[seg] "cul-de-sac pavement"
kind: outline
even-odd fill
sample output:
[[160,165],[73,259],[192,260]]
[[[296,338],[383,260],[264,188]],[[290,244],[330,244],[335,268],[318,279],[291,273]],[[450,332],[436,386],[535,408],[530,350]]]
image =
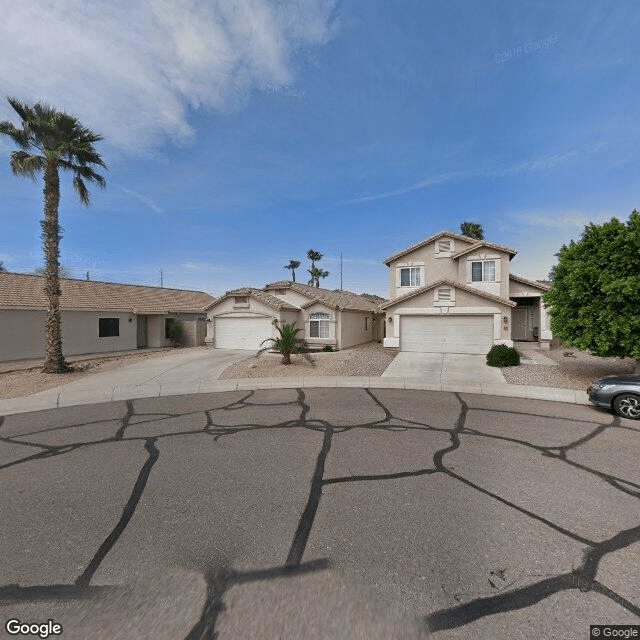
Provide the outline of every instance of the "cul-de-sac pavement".
[[288,638],[586,639],[590,624],[640,624],[640,425],[590,406],[469,394],[393,389],[346,389],[335,388],[243,391],[136,399],[0,417],[0,476],[2,484],[0,607],[3,629],[10,618],[27,623],[52,621],[62,627],[61,638],[179,639]]

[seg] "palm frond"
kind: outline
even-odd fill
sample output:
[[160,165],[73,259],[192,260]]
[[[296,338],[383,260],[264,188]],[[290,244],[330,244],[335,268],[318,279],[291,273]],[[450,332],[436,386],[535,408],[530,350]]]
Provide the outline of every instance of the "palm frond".
[[9,136],[13,141],[16,144],[21,148],[26,150],[30,148],[31,144],[30,143],[28,134],[24,129],[20,129],[8,121],[0,122],[0,133]]
[[88,206],[90,203],[90,196],[87,188],[80,176],[76,175],[73,180],[73,185],[76,192],[83,205]]
[[13,173],[19,176],[28,177],[35,181],[36,178],[39,173],[44,170],[45,162],[41,156],[31,154],[26,151],[13,151],[10,157],[10,165]]

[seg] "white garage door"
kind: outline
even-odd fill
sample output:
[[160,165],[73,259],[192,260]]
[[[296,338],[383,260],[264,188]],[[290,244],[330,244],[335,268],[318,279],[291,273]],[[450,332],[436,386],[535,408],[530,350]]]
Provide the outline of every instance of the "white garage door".
[[258,350],[262,341],[272,336],[272,323],[270,318],[215,318],[215,323],[214,346],[217,348]]
[[444,316],[401,316],[400,323],[400,349],[404,351],[422,352],[487,354],[493,345],[493,316],[453,315]]

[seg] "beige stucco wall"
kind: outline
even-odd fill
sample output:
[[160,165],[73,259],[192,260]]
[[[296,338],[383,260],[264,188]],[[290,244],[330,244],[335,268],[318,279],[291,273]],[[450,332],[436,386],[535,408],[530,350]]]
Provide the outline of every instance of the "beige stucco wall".
[[[340,350],[340,337],[341,333],[340,322],[341,313],[320,303],[315,302],[303,310],[304,325],[299,322],[296,326],[304,326],[304,334],[301,332],[300,336],[304,338],[311,347],[320,347],[325,345],[329,345]],[[329,315],[329,338],[310,338],[310,315],[314,313],[325,313]]]
[[[510,283],[509,278],[509,254],[505,252],[496,250],[491,248],[483,248],[482,250],[463,256],[458,259],[458,272],[457,281],[487,293],[508,299]],[[496,282],[471,282],[471,263],[475,261],[481,261],[484,260],[496,260]]]
[[[393,299],[410,292],[412,288],[399,286],[399,276],[398,269],[402,267],[423,266],[421,285],[423,286],[431,282],[446,278],[458,281],[458,264],[450,257],[452,253],[462,250],[467,247],[472,246],[470,242],[452,238],[448,238],[452,243],[453,252],[446,254],[436,253],[436,240],[413,251],[390,263],[390,278],[389,299]],[[443,236],[440,240],[448,239]]]
[[0,361],[8,361],[22,359],[43,357],[44,348],[45,315],[44,311],[24,310],[0,310]]
[[509,297],[536,297],[542,295],[544,291],[523,283],[514,280],[510,280],[510,286]]
[[453,296],[453,304],[439,305],[435,301],[434,290],[429,290],[390,307],[386,311],[386,337],[384,341],[384,346],[397,347],[399,343],[400,316],[404,314],[423,314],[432,315],[448,313],[454,314],[467,313],[474,315],[487,313],[494,316],[494,343],[503,342],[509,344],[511,340],[511,307],[502,303],[475,295],[456,287]]
[[[363,313],[351,311],[342,311],[340,314],[340,348],[345,349],[349,347],[374,340],[373,324],[374,314]],[[365,331],[365,318],[369,317],[368,324],[368,329]]]
[[[281,311],[270,306],[252,297],[248,296],[248,306],[240,305],[236,304],[233,295],[221,301],[207,311],[207,318],[212,321],[207,323],[207,327],[206,342],[213,342],[215,337],[214,335],[215,317],[224,317],[251,318],[266,317],[272,319],[277,319],[282,324],[282,320]],[[266,337],[276,337],[277,333],[274,326],[271,336]]]
[[[64,355],[75,355],[137,349],[137,327],[134,314],[124,312],[62,311],[61,316],[63,351]],[[0,361],[14,360],[43,357],[45,348],[45,312],[38,310],[0,310]],[[119,336],[99,338],[98,322],[99,318],[119,318]]]

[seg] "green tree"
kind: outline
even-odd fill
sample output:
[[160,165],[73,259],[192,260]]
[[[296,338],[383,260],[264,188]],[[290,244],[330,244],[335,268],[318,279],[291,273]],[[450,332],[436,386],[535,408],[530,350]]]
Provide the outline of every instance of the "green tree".
[[[557,255],[558,263],[552,270],[552,285],[550,290],[542,296],[551,317],[551,327],[553,334],[569,346],[590,350],[595,355],[605,357],[630,357],[640,360],[640,214],[634,209],[626,224],[615,218],[601,225],[588,224],[578,242],[571,241],[568,246],[563,245]],[[635,369],[640,370],[640,361]]]
[[307,271],[310,273],[311,277],[308,284],[312,286],[319,287],[319,279],[327,277],[329,274],[329,272],[324,270],[317,267],[315,263],[323,258],[323,254],[320,253],[312,249],[307,251],[307,256],[311,261],[311,268]]
[[2,261],[0,261],[0,272],[7,272],[7,270],[4,266]]
[[326,278],[329,274],[329,272],[325,270],[318,267],[314,267],[308,271],[311,275],[311,279],[310,282],[311,286],[319,287],[319,282],[321,278]]
[[7,99],[21,120],[21,126],[17,127],[8,121],[0,122],[0,133],[9,136],[20,149],[11,154],[10,166],[15,175],[31,178],[34,182],[41,171],[44,175],[44,216],[41,223],[46,269],[45,290],[47,298],[46,323],[46,348],[44,372],[61,373],[69,369],[62,352],[59,271],[59,243],[61,236],[58,214],[60,197],[59,170],[73,172],[73,185],[80,200],[86,207],[91,200],[85,181],[104,188],[105,179],[95,171],[94,166],[107,168],[93,145],[103,137],[83,127],[76,117],[57,110],[40,102],[31,107],[13,98]]
[[290,260],[289,264],[284,266],[285,269],[290,269],[292,272],[292,278],[293,282],[296,282],[295,275],[295,269],[299,267],[300,267],[300,261],[295,260],[291,259],[293,260]]
[[484,232],[481,225],[477,223],[466,221],[460,224],[460,230],[462,235],[472,238],[480,240],[484,240]]
[[282,328],[277,325],[275,326],[279,334],[279,338],[268,338],[260,344],[272,343],[260,349],[257,353],[257,356],[264,352],[270,350],[276,351],[282,355],[282,364],[287,365],[291,364],[291,354],[301,354],[310,361],[312,360],[307,352],[308,346],[304,340],[298,337],[298,333],[303,329],[295,328],[295,322],[291,324],[284,324]]

